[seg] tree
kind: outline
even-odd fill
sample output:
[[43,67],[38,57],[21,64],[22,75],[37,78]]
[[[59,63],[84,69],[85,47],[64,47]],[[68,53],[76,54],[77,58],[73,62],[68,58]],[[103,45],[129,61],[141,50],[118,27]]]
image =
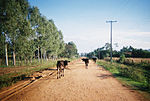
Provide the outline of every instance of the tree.
[[104,59],[104,58],[109,56],[110,50],[110,45],[111,44],[107,43],[103,46],[104,47],[98,48],[92,52],[91,52],[86,55],[90,58],[92,58],[94,56],[98,57],[100,59]]
[[[7,43],[8,36],[7,38],[8,34],[7,36],[8,33],[7,28],[8,28],[7,23],[9,22],[9,18],[8,18],[6,9],[8,4],[8,1],[7,0],[5,1],[6,0],[1,0],[0,3],[0,23],[1,21],[0,28],[0,48],[1,52],[0,50],[0,56],[3,56],[0,58],[3,58],[4,57],[4,53],[5,55],[5,61],[7,62],[5,62],[8,67],[8,57],[7,46],[8,46]],[[5,50],[5,53],[4,52]]]
[[33,33],[34,42],[36,42],[34,44],[36,45],[38,52],[38,59],[40,62],[40,39],[39,41],[40,34],[38,32],[38,28],[40,23],[40,19],[41,15],[38,8],[37,7],[33,7],[29,9],[29,14],[30,12],[29,17],[29,18],[34,35]]
[[65,46],[65,50],[63,54],[65,58],[66,57],[69,58],[78,57],[77,49],[75,44],[73,43],[75,42],[70,41],[72,42],[68,42]]
[[63,39],[63,35],[61,31],[58,31],[59,35],[59,46],[58,55],[60,58],[62,54],[65,49],[65,44]]
[[[16,65],[16,60],[21,60],[27,61],[31,60],[32,62],[32,59],[38,57],[38,60],[43,59],[47,59],[47,57],[58,57],[66,56],[61,54],[66,52],[64,51],[69,51],[71,55],[71,57],[76,56],[78,55],[76,47],[74,43],[72,42],[68,43],[65,47],[65,44],[63,39],[63,35],[61,31],[57,29],[56,25],[55,25],[53,20],[49,20],[38,11],[40,10],[36,7],[30,7],[30,6],[27,0],[1,0],[0,3],[0,23],[1,21],[0,28],[0,53],[1,57],[0,58],[7,57],[5,58],[6,62],[6,65],[8,65],[8,55],[13,57],[13,64]],[[67,50],[66,46],[67,47],[70,47],[70,50]]]

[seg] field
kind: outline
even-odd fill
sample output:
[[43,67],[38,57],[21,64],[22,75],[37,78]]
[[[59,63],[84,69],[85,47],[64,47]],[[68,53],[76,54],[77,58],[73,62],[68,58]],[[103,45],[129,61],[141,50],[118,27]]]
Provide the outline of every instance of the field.
[[[125,62],[134,63],[144,63],[142,62],[146,63],[150,63],[150,58],[127,58],[126,57]],[[118,57],[114,57],[112,58],[114,61],[118,61],[120,59]],[[105,58],[107,60],[110,58]]]

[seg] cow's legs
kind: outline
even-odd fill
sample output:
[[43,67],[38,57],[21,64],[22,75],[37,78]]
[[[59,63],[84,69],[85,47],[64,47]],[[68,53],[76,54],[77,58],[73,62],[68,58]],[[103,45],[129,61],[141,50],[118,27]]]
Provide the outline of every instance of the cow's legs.
[[86,69],[88,69],[88,63],[86,63]]
[[60,68],[60,78],[62,75],[62,68]]
[[57,80],[59,77],[59,69],[57,67]]
[[62,76],[64,76],[64,67],[62,70],[63,75],[62,73]]
[[60,78],[61,78],[61,73],[60,75],[61,72],[59,67],[57,70],[57,79]]
[[61,67],[59,70],[59,78],[61,78]]

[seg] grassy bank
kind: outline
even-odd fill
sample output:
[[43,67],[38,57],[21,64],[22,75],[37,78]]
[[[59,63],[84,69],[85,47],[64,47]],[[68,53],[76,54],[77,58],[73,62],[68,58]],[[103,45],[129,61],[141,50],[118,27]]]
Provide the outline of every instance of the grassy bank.
[[131,87],[132,89],[144,91],[150,93],[150,75],[149,71],[142,68],[143,67],[131,66],[118,63],[112,63],[112,64],[109,62],[102,60],[100,60],[96,63],[99,65],[103,67],[107,70],[111,72],[115,77],[121,81],[127,86]]
[[[20,66],[36,66],[41,64],[45,62],[45,60],[40,60],[40,61],[39,63],[38,59],[33,59],[31,63],[31,61],[22,61],[16,60],[16,64],[15,67]],[[13,62],[13,60],[9,60],[8,63],[10,65],[6,66],[6,65],[3,61],[0,65],[0,68],[9,67],[14,67]],[[1,59],[1,61],[2,61],[2,60]]]
[[49,60],[51,61],[44,61],[40,64],[36,64],[39,66],[33,67],[35,68],[29,67],[25,68],[20,70],[21,71],[5,74],[0,76],[0,88],[5,87],[12,85],[12,84],[17,82],[17,81],[25,79],[26,77],[37,71],[41,71],[47,68],[50,68],[56,66],[56,61],[55,61]]

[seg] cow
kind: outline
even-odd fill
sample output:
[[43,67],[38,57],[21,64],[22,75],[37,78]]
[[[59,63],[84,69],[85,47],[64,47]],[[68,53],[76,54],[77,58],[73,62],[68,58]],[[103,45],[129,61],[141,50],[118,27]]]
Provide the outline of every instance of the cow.
[[57,63],[57,79],[60,78],[62,77],[60,76],[64,76],[64,69],[68,66],[68,62],[71,62],[67,60],[58,60]]
[[95,57],[93,57],[92,60],[96,63],[97,58]]
[[68,67],[68,63],[71,61],[65,60],[64,63],[64,68]]
[[58,62],[57,60],[57,79],[60,78],[62,77],[60,76],[64,76],[64,61],[63,60],[59,60]]
[[89,59],[85,58],[84,58],[81,60],[85,62],[85,65],[86,69],[87,69],[89,61]]

